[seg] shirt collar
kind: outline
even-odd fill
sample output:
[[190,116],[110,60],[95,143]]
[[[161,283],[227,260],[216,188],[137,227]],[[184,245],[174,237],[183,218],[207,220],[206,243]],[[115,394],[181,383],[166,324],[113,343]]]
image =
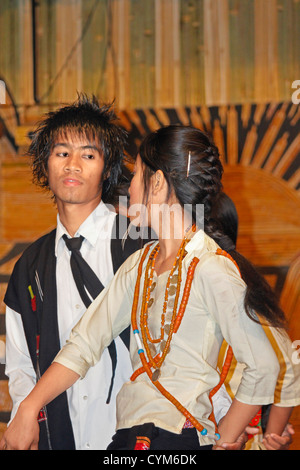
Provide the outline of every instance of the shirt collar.
[[215,251],[219,247],[218,246],[214,240],[210,237],[201,229],[199,229],[195,234],[188,244],[186,245],[185,250],[189,253],[187,254],[191,254],[196,255],[195,251],[199,254],[204,251]]
[[[105,229],[105,224],[107,221],[107,215],[109,214],[114,215],[105,204],[101,201],[97,207],[94,210],[85,220],[78,229],[74,237],[83,236],[93,247],[96,245],[100,232]],[[65,244],[62,238],[65,233],[70,237],[66,229],[60,220],[59,213],[57,216],[57,225],[55,245],[55,255],[58,256],[62,253]],[[111,236],[110,232],[108,236]]]

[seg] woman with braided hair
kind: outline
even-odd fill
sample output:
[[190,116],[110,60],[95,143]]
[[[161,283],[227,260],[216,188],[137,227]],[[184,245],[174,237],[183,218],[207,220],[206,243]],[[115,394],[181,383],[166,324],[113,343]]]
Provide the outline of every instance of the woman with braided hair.
[[[300,404],[300,366],[292,363],[292,346],[285,332],[284,316],[275,301],[272,293],[247,261],[233,250],[228,254],[223,245],[224,235],[211,217],[213,204],[222,187],[221,180],[223,170],[217,149],[208,136],[198,129],[181,126],[168,126],[150,134],[143,141],[136,160],[134,174],[130,187],[130,212],[139,207],[139,216],[132,221],[138,225],[148,224],[158,236],[158,240],[149,243],[141,250],[132,255],[121,267],[110,284],[92,304],[74,329],[67,345],[62,349],[30,395],[21,403],[18,413],[5,434],[0,447],[15,448],[34,448],[38,439],[36,417],[39,410],[86,373],[100,359],[103,349],[131,323],[130,355],[134,372],[129,381],[124,384],[117,398],[117,432],[108,449],[203,450],[218,448],[222,443],[234,443],[263,404],[274,403],[270,415],[267,432],[281,434],[287,422],[293,407]],[[235,397],[225,417],[219,422],[214,415],[213,396],[224,380],[232,354],[244,365],[243,375]],[[231,346],[220,376],[216,368],[219,350],[224,339]]]

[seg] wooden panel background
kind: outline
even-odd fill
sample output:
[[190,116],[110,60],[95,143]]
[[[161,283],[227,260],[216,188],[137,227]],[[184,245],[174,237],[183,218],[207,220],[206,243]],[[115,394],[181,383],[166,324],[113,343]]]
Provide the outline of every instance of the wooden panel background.
[[290,87],[293,81],[300,78],[299,52],[300,48],[300,4],[298,0],[86,0],[41,0],[36,2],[36,56],[32,51],[32,17],[30,0],[0,0],[0,74],[13,92],[15,100],[23,113],[30,117],[33,104],[59,103],[75,99],[77,90],[93,93],[105,100],[115,99],[120,109],[134,108],[187,106],[204,104],[211,105],[290,101],[292,92]]
[[[75,99],[77,91],[95,94],[102,101],[115,100],[121,123],[129,132],[129,153],[134,152],[144,134],[162,125],[170,123],[192,124],[211,133],[220,149],[225,167],[224,187],[236,203],[240,216],[239,249],[259,267],[282,299],[291,322],[293,339],[300,338],[299,240],[300,236],[300,156],[299,151],[300,107],[291,103],[292,83],[300,77],[300,4],[299,0],[41,0],[36,3],[36,55],[33,48],[32,2],[28,0],[0,0],[0,77],[6,84],[6,104],[0,106],[0,339],[5,340],[4,305],[2,299],[12,267],[26,245],[55,225],[56,210],[48,196],[33,188],[27,160],[23,155],[29,140],[29,133],[37,119],[46,111]],[[0,365],[0,435],[8,419],[11,405],[3,365]],[[300,413],[296,410],[292,421],[300,432]],[[300,439],[296,437],[293,447],[300,450]]]

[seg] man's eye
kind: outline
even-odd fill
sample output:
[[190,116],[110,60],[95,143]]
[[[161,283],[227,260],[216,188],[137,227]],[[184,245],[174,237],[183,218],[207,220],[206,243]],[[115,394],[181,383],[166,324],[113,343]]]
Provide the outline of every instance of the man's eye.
[[94,155],[92,154],[84,154],[83,157],[87,159],[94,159]]
[[57,156],[63,157],[67,157],[68,156],[68,152],[59,152],[58,151]]

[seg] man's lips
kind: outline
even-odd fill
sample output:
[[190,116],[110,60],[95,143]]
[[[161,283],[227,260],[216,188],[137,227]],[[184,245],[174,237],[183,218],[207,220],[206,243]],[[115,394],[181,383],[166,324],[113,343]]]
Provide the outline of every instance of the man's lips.
[[72,178],[64,178],[63,180],[63,184],[66,186],[78,186],[82,184],[78,179]]

